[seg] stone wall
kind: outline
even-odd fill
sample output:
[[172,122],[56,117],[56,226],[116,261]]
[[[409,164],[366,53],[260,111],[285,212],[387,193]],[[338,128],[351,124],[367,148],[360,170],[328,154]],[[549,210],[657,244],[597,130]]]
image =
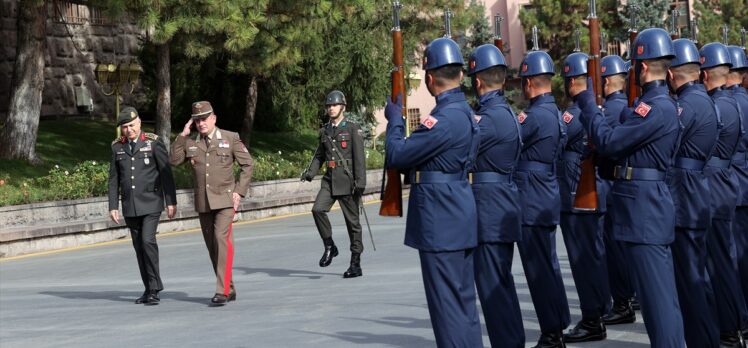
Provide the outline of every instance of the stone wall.
[[[94,70],[98,63],[135,61],[145,35],[141,29],[126,20],[114,22],[110,25],[94,24],[85,20],[80,24],[73,24],[70,20],[66,20],[67,24],[60,22],[58,13],[65,13],[65,1],[48,2],[47,33],[44,76],[45,80],[41,113],[42,117],[81,115],[76,104],[76,87],[83,87],[89,91],[94,104],[93,114],[111,117],[115,103],[114,96],[105,96],[101,86],[96,82]],[[16,22],[19,0],[0,0],[0,37],[2,41],[0,48],[0,120],[6,115],[11,91],[11,79],[16,53],[17,29]],[[124,94],[121,103],[138,107],[145,103],[142,87],[139,83],[135,88],[134,95]],[[79,6],[82,16],[91,16],[91,10],[85,6]],[[59,4],[56,10],[55,3]]]

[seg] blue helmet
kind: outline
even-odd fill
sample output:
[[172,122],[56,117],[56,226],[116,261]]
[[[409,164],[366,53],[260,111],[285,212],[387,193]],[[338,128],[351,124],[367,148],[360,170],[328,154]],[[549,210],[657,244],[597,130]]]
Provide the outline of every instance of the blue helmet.
[[731,70],[737,70],[748,69],[748,58],[743,48],[738,46],[727,46],[730,56],[732,65]]
[[564,60],[563,77],[572,77],[581,75],[585,75],[588,73],[587,66],[587,61],[589,60],[589,56],[587,54],[580,52],[574,52],[567,56],[568,57]]
[[717,66],[726,65],[729,67],[732,65],[729,52],[727,48],[724,44],[718,42],[714,42],[705,45],[701,48],[700,52],[701,62],[701,69],[707,69],[712,68]]
[[452,65],[456,64],[463,65],[464,63],[460,48],[456,42],[448,38],[439,38],[432,41],[425,49],[423,61],[423,70],[433,70],[448,65]]
[[676,57],[674,59],[671,63],[670,67],[676,67],[687,64],[700,64],[700,55],[698,50],[694,42],[690,40],[685,38],[681,38],[673,41],[673,45],[675,50]]
[[497,66],[502,66],[506,67],[506,62],[505,58],[499,49],[495,46],[491,44],[484,44],[474,50],[469,59],[469,64],[468,75],[472,75],[481,71]]
[[522,62],[519,77],[527,77],[546,74],[555,74],[553,59],[544,51],[529,51]]
[[634,47],[632,59],[637,60],[642,60],[664,58],[673,58],[675,54],[672,41],[669,33],[663,29],[659,28],[648,28],[639,33],[634,43]]
[[616,55],[609,55],[602,58],[601,63],[601,76],[604,77],[620,74],[628,74],[628,67],[626,63],[620,56]]

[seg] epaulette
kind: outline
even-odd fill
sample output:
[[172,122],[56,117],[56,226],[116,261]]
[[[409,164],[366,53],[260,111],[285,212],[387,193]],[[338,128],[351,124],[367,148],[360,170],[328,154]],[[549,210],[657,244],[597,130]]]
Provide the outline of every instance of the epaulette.
[[124,143],[125,136],[124,138],[124,136],[120,136],[122,137],[116,138],[116,139],[112,141],[111,145],[113,145],[119,142]]
[[145,132],[147,133],[144,133],[146,139],[152,140],[155,141],[158,139],[158,135],[154,134],[155,133],[151,133]]

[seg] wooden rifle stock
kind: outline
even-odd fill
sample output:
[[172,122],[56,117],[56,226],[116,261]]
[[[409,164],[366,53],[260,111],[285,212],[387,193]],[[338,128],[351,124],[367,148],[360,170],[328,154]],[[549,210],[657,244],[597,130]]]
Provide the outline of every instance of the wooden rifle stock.
[[[597,180],[595,164],[595,156],[590,142],[590,155],[580,163],[581,174],[577,188],[574,203],[574,208],[578,210],[591,211],[599,210],[598,203]],[[600,64],[600,39],[599,20],[596,15],[595,4],[595,0],[590,0],[589,32],[590,36],[590,53],[587,65],[588,76],[592,81],[592,85],[597,104],[602,106],[602,90]]]
[[504,52],[503,43],[503,39],[501,33],[501,29],[500,25],[503,20],[503,18],[497,13],[494,18],[494,44],[503,54]]
[[[392,61],[394,66],[391,75],[391,101],[397,102],[398,95],[402,95],[402,115],[406,116],[407,112],[406,105],[406,100],[403,59],[403,54],[402,33],[400,29],[399,18],[399,11],[401,7],[399,1],[394,1],[392,5],[393,9],[393,19],[394,25],[392,29],[393,51],[393,57]],[[402,185],[399,170],[388,168],[385,160],[385,172],[383,176],[380,211],[379,216],[403,216]]]

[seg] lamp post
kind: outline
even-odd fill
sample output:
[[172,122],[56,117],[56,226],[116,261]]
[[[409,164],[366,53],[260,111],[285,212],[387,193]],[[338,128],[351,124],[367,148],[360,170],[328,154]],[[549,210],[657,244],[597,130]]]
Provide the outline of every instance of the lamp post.
[[406,77],[406,85],[408,89],[408,95],[409,95],[420,86],[421,78],[419,74],[416,71],[412,70],[411,71]]
[[[115,118],[119,115],[120,107],[120,96],[124,90],[131,94],[134,90],[135,86],[138,82],[142,67],[136,63],[121,63],[117,65],[113,64],[98,64],[95,69],[96,78],[98,83],[102,88],[103,94],[108,96],[115,95]],[[120,137],[120,130],[117,126],[117,137]],[[128,92],[127,89],[128,84],[130,88]],[[105,91],[108,87],[109,92]]]

